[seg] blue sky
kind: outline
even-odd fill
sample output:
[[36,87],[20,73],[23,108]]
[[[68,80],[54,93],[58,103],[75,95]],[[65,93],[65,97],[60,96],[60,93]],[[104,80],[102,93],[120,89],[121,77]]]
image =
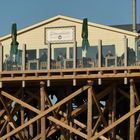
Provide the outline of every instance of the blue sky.
[[[0,7],[0,36],[2,36],[11,32],[11,24],[15,22],[17,23],[17,29],[21,29],[28,26],[46,19],[57,15],[61,15],[68,16],[80,19],[87,17],[89,21],[101,24],[110,25],[123,24],[127,24],[132,23],[132,0],[1,0]],[[137,22],[140,23],[140,13],[137,12]],[[137,5],[140,5],[140,0],[137,0]],[[137,7],[137,11],[140,10]]]

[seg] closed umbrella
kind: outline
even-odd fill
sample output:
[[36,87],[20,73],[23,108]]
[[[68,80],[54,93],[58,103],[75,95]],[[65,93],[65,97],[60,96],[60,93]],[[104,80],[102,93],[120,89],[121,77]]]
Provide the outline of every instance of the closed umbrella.
[[11,34],[12,38],[11,47],[10,52],[10,56],[12,63],[16,63],[17,60],[16,59],[18,51],[18,45],[19,43],[17,41],[17,28],[16,23],[13,23],[12,26]]
[[85,18],[83,19],[82,32],[82,39],[83,37],[82,44],[82,57],[87,57],[87,54],[88,48],[90,45],[89,46],[88,35],[88,26],[87,22],[88,22],[87,18]]

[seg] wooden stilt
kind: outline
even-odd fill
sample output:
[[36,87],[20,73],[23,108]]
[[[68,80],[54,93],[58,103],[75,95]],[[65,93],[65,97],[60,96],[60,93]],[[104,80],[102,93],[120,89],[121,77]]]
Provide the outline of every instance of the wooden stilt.
[[[21,115],[21,125],[25,124],[24,123],[24,108],[25,107],[21,106],[21,111],[20,109]],[[22,101],[24,97],[24,88],[22,88],[22,94],[21,92],[22,96]],[[23,129],[22,133],[23,139],[25,137],[24,134],[24,129]]]
[[[113,95],[112,108],[112,121],[113,123],[116,119],[115,117],[116,115],[116,84],[114,84],[113,87]],[[112,133],[111,140],[115,140],[116,139],[115,126],[112,130]]]
[[[11,132],[10,131],[10,126],[8,122],[7,127],[7,133]],[[8,137],[7,140],[10,140],[10,137]]]
[[87,108],[88,106],[87,111],[87,136],[88,138],[86,139],[90,139],[92,136],[92,89],[93,81],[89,80],[88,83],[88,84],[90,87],[88,90],[88,103]]
[[[33,133],[33,124],[32,122],[29,126],[29,137],[32,138],[33,138],[34,134]],[[33,112],[30,111],[29,114],[29,118],[32,118],[33,116]]]
[[[109,126],[112,122],[112,96],[113,98],[112,93],[110,93],[109,96],[109,109],[108,120],[108,124]],[[110,130],[109,136],[109,140],[111,140],[111,132]]]
[[[41,81],[40,84],[40,99],[41,109],[42,113],[45,109],[45,82]],[[46,140],[46,131],[45,133],[46,129],[46,120],[45,116],[41,118],[41,140]]]
[[[70,100],[67,104],[67,114],[68,126],[69,124],[72,128],[72,119],[71,115],[72,111],[72,101]],[[72,140],[72,135],[71,131],[68,131],[68,140]],[[67,90],[67,94],[68,96],[71,92],[70,88],[68,86]]]
[[[13,118],[13,116],[11,116],[10,112],[7,105],[5,101],[1,95],[1,92],[0,95],[0,100],[3,105],[6,112],[8,116],[9,120],[12,124],[15,129],[17,126]],[[19,138],[24,140],[20,132],[18,134]]]
[[[135,107],[135,101],[134,92],[133,83],[133,79],[131,79],[130,82],[130,111],[132,111]],[[135,140],[135,115],[132,115],[130,118],[130,132],[129,135],[130,133],[129,140]]]

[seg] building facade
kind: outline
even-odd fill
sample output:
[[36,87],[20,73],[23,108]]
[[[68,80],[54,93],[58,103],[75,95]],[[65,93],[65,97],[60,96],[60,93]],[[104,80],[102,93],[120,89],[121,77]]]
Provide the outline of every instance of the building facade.
[[[19,49],[22,53],[22,48],[23,44],[27,44],[26,45],[28,56],[27,54],[28,58],[32,60],[41,58],[44,53],[47,55],[48,46],[47,42],[49,41],[47,34],[46,36],[47,29],[51,29],[55,28],[59,29],[64,28],[74,27],[74,31],[72,34],[75,36],[74,39],[77,43],[77,56],[78,58],[82,57],[81,49],[82,43],[82,39],[81,35],[82,29],[82,20],[77,19],[69,17],[59,15],[38,23],[25,28],[18,31],[17,36],[17,40],[19,43]],[[128,38],[128,47],[133,48],[137,55],[137,43],[136,43],[139,37],[139,34],[124,30],[112,27],[94,23],[88,22],[88,38],[90,45],[89,49],[88,50],[88,57],[93,58],[91,59],[96,59],[97,49],[98,43],[99,45],[99,40],[102,40],[102,44],[103,48],[102,51],[104,58],[108,50],[111,50],[113,54],[119,57],[124,53],[124,38]],[[61,53],[65,59],[68,59],[73,58],[73,49],[74,43],[72,42],[66,42],[61,41],[61,43],[52,43],[51,52],[51,59],[54,59],[52,60],[58,59],[58,57]],[[0,38],[0,41],[4,47],[4,56],[10,52],[11,36],[10,34]]]

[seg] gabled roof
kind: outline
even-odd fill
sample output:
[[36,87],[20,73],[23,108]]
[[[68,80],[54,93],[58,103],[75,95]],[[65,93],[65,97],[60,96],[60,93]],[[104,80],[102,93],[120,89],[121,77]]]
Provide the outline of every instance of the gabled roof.
[[[62,19],[73,22],[82,24],[83,20],[78,19],[70,17],[59,15],[58,15],[40,22],[33,25],[29,26],[17,31],[17,33],[18,35],[31,30],[37,28],[46,24],[57,20]],[[96,27],[102,29],[104,29],[116,32],[125,34],[134,36],[138,36],[138,34],[136,33],[124,30],[113,27],[112,27],[105,25],[98,24],[90,22],[88,22],[88,25],[91,26]],[[1,37],[0,36],[0,41],[2,41],[7,39],[11,37],[11,34],[8,34],[8,35]]]
[[[113,27],[125,30],[130,31],[132,31],[132,24],[125,24],[121,25],[111,25],[111,27]],[[140,24],[137,24],[137,32],[140,33]]]

